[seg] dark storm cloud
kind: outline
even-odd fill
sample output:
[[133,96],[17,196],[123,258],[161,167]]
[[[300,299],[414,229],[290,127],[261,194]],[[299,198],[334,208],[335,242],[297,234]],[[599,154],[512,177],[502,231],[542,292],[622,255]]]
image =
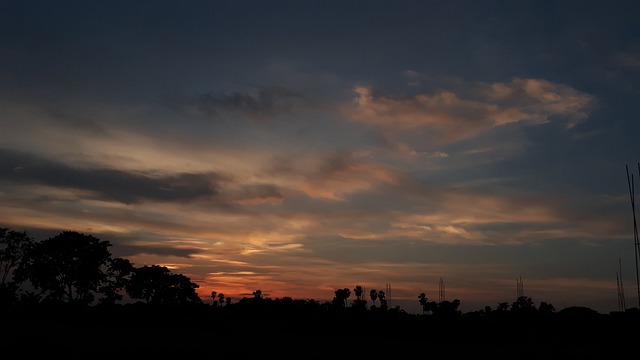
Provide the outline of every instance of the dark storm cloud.
[[0,181],[14,183],[33,184],[92,191],[97,198],[121,202],[127,204],[148,201],[186,201],[218,195],[218,191],[216,181],[220,177],[214,173],[181,173],[172,175],[152,176],[147,174],[133,173],[115,169],[93,169],[73,168],[62,163],[24,153],[4,149],[0,149]]
[[214,117],[218,115],[222,112],[231,111],[239,112],[248,114],[254,120],[262,120],[269,119],[276,115],[289,112],[295,107],[304,106],[308,101],[298,92],[286,87],[277,86],[259,88],[252,92],[236,92],[217,94],[210,93],[197,96],[174,95],[166,97],[167,105],[174,110],[183,113],[191,109],[204,114],[210,117]]

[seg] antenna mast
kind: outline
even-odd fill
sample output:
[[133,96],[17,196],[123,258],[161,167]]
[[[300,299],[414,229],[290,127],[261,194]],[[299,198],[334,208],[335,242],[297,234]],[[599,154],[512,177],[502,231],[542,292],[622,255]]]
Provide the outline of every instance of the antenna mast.
[[[638,260],[640,244],[638,237],[638,231],[635,210],[635,204],[634,200],[635,196],[633,174],[629,175],[628,165],[625,165],[627,174],[628,185],[633,217],[634,241],[635,262],[636,276],[637,289],[638,297],[638,306],[640,309],[640,280],[638,266]],[[640,162],[638,162],[638,169],[640,173]]]
[[386,283],[386,287],[385,285],[386,291],[386,297],[389,307],[391,306],[391,283]]
[[524,287],[521,276],[517,280],[517,299],[518,299],[524,296]]
[[619,258],[619,272],[617,276],[618,301],[618,305],[619,311],[626,311],[626,307],[624,295],[624,291],[621,273],[621,261]]

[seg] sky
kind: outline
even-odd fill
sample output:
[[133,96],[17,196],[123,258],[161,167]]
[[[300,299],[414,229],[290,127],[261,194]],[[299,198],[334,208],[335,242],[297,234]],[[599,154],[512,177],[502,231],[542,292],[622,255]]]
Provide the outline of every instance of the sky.
[[259,289],[267,297],[330,301],[338,288],[385,290],[390,305],[420,313],[418,295],[424,292],[429,300],[460,300],[460,311],[474,311],[516,301],[519,283],[536,305],[546,301],[559,310],[571,306],[584,306],[605,313],[639,305],[630,183],[640,186],[640,1],[286,1],[24,1],[4,0],[0,10],[0,227],[23,230],[39,241],[64,231],[77,231],[110,242],[112,255],[129,259],[135,266],[160,265],[191,278],[205,303],[213,290],[237,301]]

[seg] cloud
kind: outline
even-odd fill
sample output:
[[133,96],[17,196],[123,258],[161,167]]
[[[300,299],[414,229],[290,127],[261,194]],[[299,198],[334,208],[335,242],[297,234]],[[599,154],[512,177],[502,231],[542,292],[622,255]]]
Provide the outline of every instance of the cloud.
[[397,184],[405,180],[402,173],[376,161],[367,151],[336,151],[311,155],[299,154],[296,158],[286,159],[281,156],[274,156],[269,164],[256,175],[267,179],[272,183],[268,188],[262,187],[262,191],[273,192],[277,187],[278,194],[285,190],[290,202],[301,195],[306,198],[333,202],[334,201],[342,202],[347,201],[349,196],[359,193],[365,193],[373,191],[386,184]]
[[345,201],[348,195],[364,191],[371,191],[383,184],[398,184],[401,180],[402,176],[393,170],[381,165],[366,160],[368,154],[354,153],[344,153],[340,152],[331,154],[319,160],[315,170],[307,174],[305,178],[299,185],[299,190],[313,198],[336,201]]
[[617,53],[612,56],[612,60],[615,65],[626,68],[635,69],[640,69],[640,53],[620,52],[622,53]]
[[126,257],[126,258],[138,255],[148,255],[171,256],[186,258],[190,258],[195,254],[201,253],[203,250],[196,248],[191,248],[168,246],[157,244],[153,244],[141,246],[129,245],[125,243],[121,244],[117,243],[118,257]]
[[564,122],[566,128],[572,128],[588,117],[588,113],[596,101],[594,96],[581,92],[568,86],[540,79],[522,79],[516,78],[510,83],[495,83],[488,85],[479,85],[480,95],[486,95],[488,101],[494,100],[499,107],[509,107],[525,115],[522,119],[502,119],[495,125],[502,125],[511,122],[523,121],[535,124],[547,123],[557,118]]
[[233,202],[240,204],[255,205],[253,204],[268,203],[274,204],[281,203],[284,199],[284,197],[277,186],[270,184],[251,184],[249,185],[244,185],[237,194],[233,195]]
[[88,196],[97,199],[115,201],[127,204],[136,203],[144,201],[188,201],[203,198],[209,198],[217,195],[220,176],[214,172],[204,173],[180,173],[167,175],[159,174],[129,172],[110,168],[81,168],[73,167],[54,161],[28,154],[4,149],[0,149],[0,181],[21,184],[34,184],[87,191]]
[[243,113],[249,115],[252,120],[257,121],[271,119],[279,114],[291,112],[294,108],[298,108],[308,106],[309,102],[301,93],[292,89],[282,86],[271,86],[257,88],[247,92],[236,92],[216,94],[210,93],[194,96],[175,95],[166,98],[168,107],[181,113],[187,113],[191,112],[200,113],[213,118],[226,112],[234,112]]
[[[444,145],[475,138],[497,127],[509,124],[518,124],[538,125],[554,121],[562,121],[567,129],[574,127],[586,118],[595,101],[594,97],[567,86],[539,79],[523,79],[517,78],[508,83],[498,82],[490,84],[482,83],[467,85],[462,89],[447,89],[404,96],[383,94],[370,87],[359,86],[355,88],[355,110],[352,114],[352,118],[375,127],[388,134],[423,132],[429,141]],[[411,77],[416,78],[417,74],[410,72]],[[394,136],[386,135],[388,139]]]

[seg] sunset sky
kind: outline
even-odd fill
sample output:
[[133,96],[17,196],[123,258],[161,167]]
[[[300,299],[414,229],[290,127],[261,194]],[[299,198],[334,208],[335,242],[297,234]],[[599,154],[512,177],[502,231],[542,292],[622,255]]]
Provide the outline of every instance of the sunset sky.
[[627,308],[638,306],[632,213],[626,166],[640,192],[640,1],[21,1],[0,1],[0,227],[26,231],[39,241],[69,229],[110,241],[112,255],[129,259],[136,266],[161,264],[199,284],[198,294],[209,303],[212,290],[237,300],[259,289],[267,296],[329,301],[340,288],[391,289],[389,305],[419,312],[418,293],[439,301],[439,279],[443,279],[446,300],[460,299],[462,312],[516,301],[518,278],[535,304],[550,302],[557,310],[570,306],[586,306],[601,312],[618,311],[617,277],[622,278]]

